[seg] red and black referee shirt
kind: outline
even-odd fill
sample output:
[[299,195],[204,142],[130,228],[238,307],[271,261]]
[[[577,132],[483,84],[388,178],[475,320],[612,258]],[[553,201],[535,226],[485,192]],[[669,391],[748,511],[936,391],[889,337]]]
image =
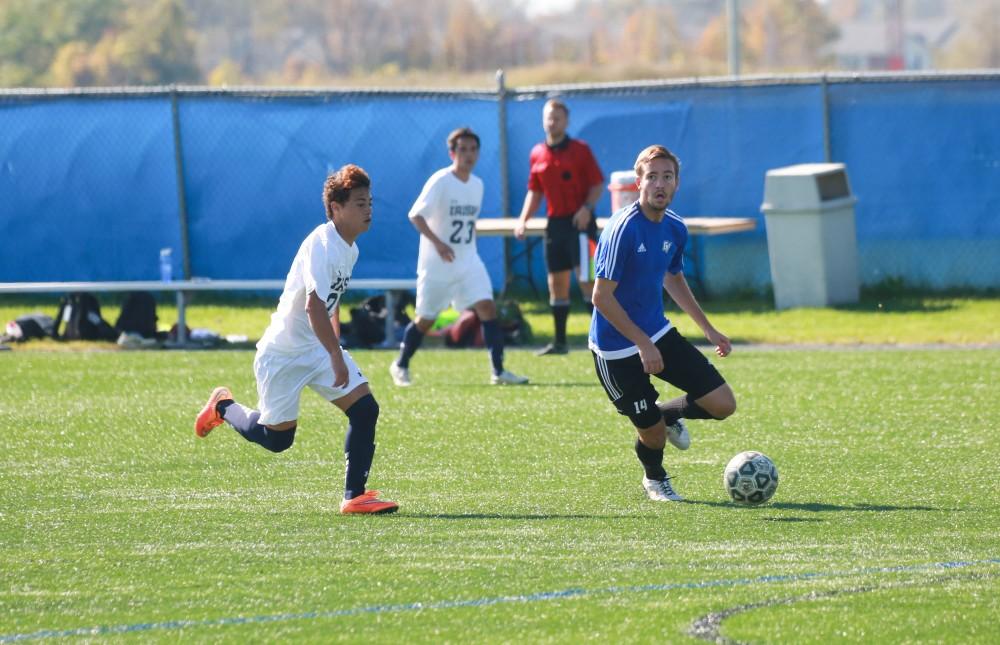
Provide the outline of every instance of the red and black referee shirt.
[[543,193],[547,204],[547,216],[551,218],[570,217],[583,205],[591,187],[604,181],[602,173],[588,145],[584,142],[566,136],[564,140],[555,146],[549,146],[545,141],[535,145],[530,154],[530,169],[528,185],[529,190]]

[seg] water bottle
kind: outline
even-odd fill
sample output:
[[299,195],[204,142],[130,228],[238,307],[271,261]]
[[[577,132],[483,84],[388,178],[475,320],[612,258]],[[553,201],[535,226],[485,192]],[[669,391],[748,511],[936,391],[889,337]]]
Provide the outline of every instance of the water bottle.
[[170,282],[172,279],[172,248],[164,248],[160,250],[159,262],[160,276],[161,281],[166,282]]

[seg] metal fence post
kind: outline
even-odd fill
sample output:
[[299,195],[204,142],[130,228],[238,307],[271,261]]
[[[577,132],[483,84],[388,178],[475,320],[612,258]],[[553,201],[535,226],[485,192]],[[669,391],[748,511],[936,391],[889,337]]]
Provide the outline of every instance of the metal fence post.
[[827,76],[824,72],[821,78],[822,104],[823,143],[825,160],[827,163],[831,162],[831,151],[830,118],[829,92]]
[[[500,166],[501,208],[503,217],[511,217],[509,181],[510,172],[508,166],[509,161],[507,127],[506,97],[507,93],[503,69],[499,69],[496,73],[498,116],[498,135]],[[512,270],[512,245],[513,241],[510,237],[504,236],[504,274],[505,286],[509,281],[509,277]]]
[[740,76],[741,70],[741,39],[740,35],[741,19],[739,0],[727,0],[726,7],[728,21],[727,36],[727,54],[729,74],[735,77]]
[[[178,92],[176,87],[171,87],[170,91],[173,141],[174,147],[175,169],[177,186],[179,224],[180,230],[183,279],[187,280],[191,279],[191,263],[189,246],[188,217],[186,205],[185,179],[178,104]],[[179,290],[178,297],[183,297]]]

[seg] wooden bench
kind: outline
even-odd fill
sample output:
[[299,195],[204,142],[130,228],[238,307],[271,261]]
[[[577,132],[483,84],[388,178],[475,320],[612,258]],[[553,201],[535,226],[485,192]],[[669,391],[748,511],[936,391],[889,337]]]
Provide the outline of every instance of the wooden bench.
[[[145,291],[162,292],[175,292],[178,312],[176,346],[187,346],[186,317],[186,306],[187,294],[196,291],[230,291],[234,290],[257,291],[281,291],[284,287],[284,280],[219,280],[196,279],[165,282],[161,281],[53,282],[26,282],[0,283],[0,294]],[[416,289],[416,279],[352,279],[347,289],[358,290],[385,291],[387,312],[393,312],[396,292]],[[386,344],[392,344],[394,319],[391,314],[386,317]]]
[[[692,275],[695,289],[704,293],[704,287],[701,282],[701,248],[697,236],[710,236],[750,231],[756,229],[756,220],[752,218],[732,217],[685,217],[684,221],[692,238],[688,251],[692,266]],[[503,218],[481,218],[477,220],[476,229],[477,235],[484,237],[493,237],[497,236],[512,237],[518,220],[513,216]],[[526,222],[526,236],[533,237],[543,236],[548,218],[537,215]],[[524,251],[529,267],[528,276],[519,276],[525,278],[537,295],[538,291],[530,275],[532,243],[528,243]],[[598,229],[603,229],[610,218],[597,218]],[[509,267],[506,267],[508,286],[515,277]]]
[[[752,218],[728,217],[692,217],[683,219],[691,235],[715,235],[755,230],[756,220]],[[518,218],[509,218],[481,218],[477,220],[476,227],[477,235],[485,237],[492,236],[513,236],[513,231]],[[526,236],[543,236],[548,218],[541,216],[537,216],[528,220],[526,226]],[[603,229],[610,218],[597,218],[598,229]]]

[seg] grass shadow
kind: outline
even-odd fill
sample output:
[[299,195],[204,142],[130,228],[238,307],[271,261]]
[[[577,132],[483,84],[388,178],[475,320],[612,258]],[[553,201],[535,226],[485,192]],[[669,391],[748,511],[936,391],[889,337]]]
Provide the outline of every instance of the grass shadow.
[[901,298],[890,298],[882,300],[863,300],[856,304],[831,306],[831,309],[848,312],[874,314],[909,313],[939,313],[956,309],[955,305],[949,302],[940,301],[934,302],[928,302],[919,297],[905,297]]
[[627,519],[635,516],[623,514],[612,515],[594,514],[512,514],[490,513],[399,513],[399,517],[436,520],[476,520],[480,519],[495,520],[540,520],[583,519],[587,520],[598,519]]
[[[827,306],[831,310],[866,314],[907,313],[937,313],[957,309],[956,305],[942,299],[946,297],[930,293],[925,295],[919,294],[902,294],[888,295],[864,294],[858,303]],[[721,300],[702,303],[705,311],[710,316],[716,314],[757,315],[778,313],[772,302],[757,300]],[[667,307],[668,316],[681,314],[680,309],[671,302]]]
[[[513,386],[505,386],[507,390],[513,388],[522,389],[532,389],[573,388],[591,388],[601,386],[595,377],[594,381],[582,382],[535,382],[533,381],[523,385]],[[491,389],[496,389],[497,386],[487,383],[449,383],[449,387],[460,389],[474,389],[478,390]]]
[[720,507],[737,508],[752,510],[758,509],[763,510],[769,509],[803,511],[815,513],[836,512],[860,512],[925,511],[939,512],[944,511],[952,511],[957,509],[945,509],[919,505],[906,506],[867,504],[841,505],[815,502],[806,503],[786,502],[779,502],[769,503],[758,506],[744,506],[731,502],[724,502],[687,499],[683,503]]

